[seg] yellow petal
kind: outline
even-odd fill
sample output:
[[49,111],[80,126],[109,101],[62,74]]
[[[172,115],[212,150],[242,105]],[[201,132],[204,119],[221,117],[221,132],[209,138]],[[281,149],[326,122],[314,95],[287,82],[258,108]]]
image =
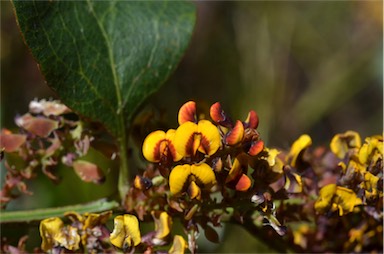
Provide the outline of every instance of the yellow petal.
[[151,214],[155,222],[155,231],[156,233],[155,238],[158,239],[165,239],[170,233],[172,225],[172,219],[166,212],[162,211],[152,211]]
[[175,195],[183,191],[183,188],[188,178],[191,173],[191,166],[187,164],[183,165],[179,165],[173,168],[170,174],[169,179],[170,192],[174,195]]
[[198,183],[200,182],[203,184],[208,188],[212,187],[216,182],[215,174],[214,173],[211,167],[207,164],[206,163],[202,163],[202,164],[197,165],[192,165],[191,168],[191,174],[193,174],[195,176],[198,181]]
[[234,161],[226,179],[226,183],[228,183],[235,180],[242,174],[243,170],[246,170],[248,166],[247,162],[245,158],[241,156],[238,156]]
[[78,229],[69,225],[68,225],[62,229],[63,234],[61,234],[55,237],[55,239],[60,245],[61,246],[69,250],[74,251],[79,249],[80,237],[79,232],[78,234]]
[[84,214],[85,218],[86,218],[84,222],[83,229],[86,230],[87,228],[90,229],[98,225],[102,225],[105,224],[112,215],[112,211],[107,211],[99,214],[93,213],[86,213]]
[[159,130],[151,133],[145,138],[142,149],[143,154],[146,159],[151,162],[159,162],[160,160],[160,145],[163,140],[165,140],[165,136],[166,136],[164,131]]
[[375,136],[371,137],[366,137],[365,142],[360,149],[359,152],[358,157],[359,155],[359,161],[363,164],[367,164],[372,157],[374,157],[375,152],[378,152],[381,156],[382,158],[383,150],[383,143],[382,136]]
[[335,155],[341,159],[343,159],[347,153],[350,149],[359,148],[361,147],[361,140],[360,136],[357,132],[351,131],[347,131],[344,133],[335,135],[332,139],[330,145],[331,150]]
[[296,168],[297,166],[297,160],[302,151],[310,146],[311,146],[312,142],[311,138],[309,135],[305,134],[303,135],[302,135],[292,144],[289,155],[289,158],[291,158],[291,162],[290,165]]
[[285,178],[285,182],[284,189],[289,193],[301,193],[303,188],[302,187],[302,183],[301,176],[293,172],[287,171],[285,171],[284,174]]
[[198,187],[196,183],[194,182],[196,181],[191,181],[189,185],[187,190],[188,194],[191,199],[196,199],[200,200],[201,196],[201,190],[199,186]]
[[188,246],[187,243],[182,236],[178,235],[175,235],[174,238],[173,243],[168,253],[171,254],[184,254],[185,250]]
[[322,213],[326,212],[328,208],[332,205],[332,199],[334,195],[336,192],[337,187],[336,184],[329,184],[325,186],[320,190],[318,199],[317,200],[315,203],[315,208],[318,212]]
[[64,226],[63,222],[60,218],[56,217],[51,218],[45,219],[40,222],[40,228],[39,226],[40,234],[42,239],[42,243],[41,246],[42,250],[47,251],[53,248],[56,242],[55,241],[56,238],[61,236],[62,234],[61,230]]
[[362,200],[359,198],[357,196],[353,191],[353,190],[339,186],[337,187],[336,196],[334,197],[334,201],[337,205],[339,209],[339,215],[341,216],[347,213],[352,212],[355,206],[362,204]]
[[217,127],[210,122],[211,121],[204,120],[200,120],[198,123],[198,133],[201,133],[202,137],[201,143],[199,147],[199,151],[209,156],[213,154],[219,149],[221,145],[221,141],[220,134]]
[[189,157],[195,154],[198,147],[194,147],[194,141],[195,137],[194,137],[197,132],[198,129],[197,124],[187,121],[178,127],[175,134],[174,138],[174,142],[176,150],[181,156]]
[[175,136],[176,130],[173,129],[169,129],[166,133],[166,138],[169,142],[168,144],[169,154],[170,152],[174,162],[181,160],[183,157],[183,156],[179,154],[176,150],[174,140],[175,140]]
[[120,215],[115,217],[114,222],[114,229],[110,236],[110,240],[113,245],[119,248],[123,248],[124,249],[136,246],[141,243],[141,236],[139,228],[139,223],[137,218],[133,215],[126,214],[124,215]]

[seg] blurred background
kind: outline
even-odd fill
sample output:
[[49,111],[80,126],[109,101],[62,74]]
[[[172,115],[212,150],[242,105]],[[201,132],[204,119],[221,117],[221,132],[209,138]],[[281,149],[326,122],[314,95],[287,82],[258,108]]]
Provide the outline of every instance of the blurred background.
[[[200,106],[207,108],[216,101],[220,101],[224,109],[235,119],[245,119],[249,110],[254,109],[259,115],[260,122],[259,129],[262,138],[268,147],[279,147],[286,150],[300,134],[307,133],[312,137],[314,145],[327,145],[334,134],[348,130],[358,131],[362,137],[383,133],[383,1],[215,1],[209,2],[197,1],[197,22],[191,43],[178,68],[161,90],[149,99],[147,106],[162,112],[165,120],[170,127],[177,127],[177,111],[182,104],[191,99],[197,101]],[[14,116],[27,112],[29,102],[35,98],[57,98],[55,94],[48,88],[39,72],[38,67],[24,44],[18,30],[10,2],[1,1],[1,126],[12,129]],[[71,178],[74,174],[70,174],[57,192],[46,194],[53,185],[47,180],[42,179],[34,188],[35,196],[20,199],[11,209],[46,207],[88,201],[108,195],[114,187],[113,179],[95,190],[92,184],[82,184]],[[216,245],[207,245],[200,251],[223,252],[240,252],[267,251],[251,236],[240,228],[236,227],[221,231],[221,239],[224,243],[217,250]],[[67,191],[68,186],[78,186],[82,188],[75,197]],[[235,238],[248,243],[240,247],[232,242]]]

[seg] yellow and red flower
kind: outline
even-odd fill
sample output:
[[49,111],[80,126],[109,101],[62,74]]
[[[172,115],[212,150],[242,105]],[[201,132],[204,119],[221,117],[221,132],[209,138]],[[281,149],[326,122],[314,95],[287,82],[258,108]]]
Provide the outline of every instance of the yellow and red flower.
[[176,151],[174,142],[175,130],[171,129],[166,132],[159,130],[153,132],[148,135],[144,141],[142,149],[143,154],[146,159],[151,162],[172,161],[178,161],[182,159],[182,156]]
[[191,199],[201,199],[201,188],[210,189],[216,182],[215,174],[210,166],[205,163],[201,164],[197,164],[189,165],[190,164],[179,165],[174,168],[173,169],[170,174],[169,179],[170,192],[174,195],[181,194],[179,193],[187,192]]
[[174,139],[174,142],[177,153],[184,157],[188,157],[195,156],[198,151],[208,156],[212,155],[219,149],[221,145],[221,141],[219,132],[216,126],[207,120],[200,120],[197,124],[193,122],[187,121],[182,124],[177,128]]
[[110,236],[110,242],[115,246],[119,248],[126,249],[131,248],[140,244],[141,240],[141,234],[139,228],[139,223],[137,218],[133,215],[127,214],[122,215],[114,217],[114,227],[113,231]]
[[245,154],[239,156],[235,159],[226,179],[226,184],[230,187],[238,191],[246,192],[251,186],[252,184],[251,180],[247,175],[246,173],[248,169],[248,162],[246,158],[245,159]]

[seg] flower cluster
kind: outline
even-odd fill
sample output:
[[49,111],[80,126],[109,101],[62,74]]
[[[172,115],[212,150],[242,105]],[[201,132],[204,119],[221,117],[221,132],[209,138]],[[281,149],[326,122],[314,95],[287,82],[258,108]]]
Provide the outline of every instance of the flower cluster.
[[286,228],[277,220],[274,199],[286,199],[288,195],[294,195],[302,192],[302,180],[295,167],[301,157],[302,153],[310,144],[306,134],[292,148],[290,154],[286,156],[275,149],[268,149],[264,144],[257,129],[259,122],[256,112],[251,110],[245,120],[232,120],[222,108],[219,102],[213,104],[209,110],[210,120],[206,119],[203,113],[198,113],[195,101],[190,101],[181,106],[178,115],[179,126],[175,129],[153,131],[144,140],[142,150],[145,159],[152,163],[144,172],[142,176],[138,175],[127,197],[126,209],[131,212],[135,211],[141,219],[145,218],[146,212],[155,209],[165,210],[177,217],[181,216],[182,222],[185,226],[189,241],[188,246],[190,251],[194,253],[196,248],[195,237],[198,231],[198,224],[205,230],[206,237],[212,241],[217,242],[218,235],[210,225],[219,226],[222,218],[227,214],[242,224],[246,218],[244,214],[251,213],[251,225],[257,225],[260,220],[266,225],[270,225],[273,232],[282,235],[286,233]]
[[[365,233],[358,239],[369,239],[370,246],[377,243],[376,237],[381,228],[377,226],[382,220],[382,170],[382,136],[369,137],[363,145],[357,133],[350,131],[335,136],[331,142],[331,152],[321,146],[313,151],[311,136],[304,134],[298,138],[287,152],[278,149],[266,147],[257,130],[259,121],[255,111],[251,110],[245,120],[233,120],[227,115],[218,102],[211,106],[208,114],[198,114],[195,102],[189,101],[180,108],[178,115],[179,126],[175,129],[154,131],[145,138],[142,148],[143,155],[151,163],[141,176],[136,177],[135,184],[127,198],[126,210],[135,212],[143,219],[146,213],[154,208],[166,211],[176,217],[180,217],[188,236],[188,247],[193,254],[197,249],[195,239],[199,227],[204,229],[206,237],[216,243],[218,236],[210,225],[217,226],[228,217],[242,224],[252,231],[266,225],[271,227],[262,227],[266,235],[270,235],[271,231],[278,235],[289,235],[295,250],[325,251],[328,247],[321,243],[329,237],[323,230],[336,230],[330,226],[338,225],[357,237],[357,230],[364,229]],[[361,216],[361,212],[370,218],[361,225],[354,224],[341,226],[336,222],[340,216]],[[356,241],[333,249],[340,251],[350,250],[356,246]],[[302,223],[309,219],[312,223]],[[209,114],[211,120],[204,118]],[[285,226],[280,222],[285,220]],[[369,237],[368,233],[375,238]]]
[[[166,132],[160,130],[150,133],[146,138],[143,144],[143,154],[146,159],[151,162],[158,163],[161,174],[165,177],[169,177],[169,184],[171,195],[181,195],[186,192],[190,199],[195,199],[200,200],[206,191],[208,194],[210,189],[217,184],[217,181],[215,173],[219,173],[222,169],[223,160],[228,161],[230,155],[243,156],[247,154],[251,156],[255,156],[261,152],[263,148],[263,144],[256,129],[258,124],[258,118],[255,112],[251,111],[244,123],[239,120],[234,122],[228,117],[222,109],[220,103],[213,104],[210,109],[210,116],[214,122],[204,119],[198,119],[196,109],[196,103],[193,101],[189,101],[180,108],[178,115],[178,120],[179,126],[176,130],[171,129]],[[251,186],[251,180],[242,170],[238,159],[236,159],[231,168],[227,173],[226,184],[234,186],[238,191],[247,191]]]
[[[40,224],[40,234],[42,239],[41,250],[45,252],[52,251],[55,253],[61,253],[68,251],[94,253],[105,253],[114,252],[114,246],[123,250],[133,252],[139,250],[150,252],[153,246],[161,246],[165,243],[164,239],[170,238],[171,234],[172,219],[166,212],[152,211],[152,216],[155,223],[155,229],[147,234],[142,236],[140,231],[138,219],[134,215],[128,214],[119,215],[114,218],[114,228],[111,233],[107,227],[106,224],[112,215],[112,211],[108,211],[99,214],[95,213],[86,213],[82,215],[75,212],[68,212],[64,215],[72,222],[69,224],[64,224],[63,220],[58,217],[53,217],[42,220]],[[169,253],[183,253],[186,247],[186,243],[183,237],[176,235],[173,238],[173,243],[169,249]]]
[[[192,253],[198,252],[197,240],[201,230],[209,241],[218,243],[220,239],[215,229],[228,221],[239,224],[280,253],[289,250],[300,252],[379,252],[383,245],[383,136],[378,135],[365,138],[363,143],[359,134],[353,131],[347,131],[334,136],[329,147],[313,147],[311,136],[302,134],[287,150],[269,147],[264,144],[257,129],[259,122],[256,112],[251,110],[245,120],[232,120],[217,101],[205,112],[198,112],[195,102],[189,101],[180,107],[177,118],[179,126],[174,129],[153,131],[144,137],[141,150],[145,159],[149,162],[133,180],[125,199],[114,218],[111,211],[96,214],[90,213],[80,214],[69,212],[65,214],[66,220],[55,217],[41,221],[40,230],[42,241],[41,250],[56,253],[72,252],[107,253],[116,251],[154,253],[183,253],[187,248]],[[32,166],[35,152],[26,153],[31,138],[48,140],[49,147],[40,147],[48,154],[38,164],[47,160],[57,162],[59,157],[75,168],[93,168],[79,158],[81,152],[85,153],[89,147],[79,121],[67,130],[65,117],[59,115],[48,118],[58,122],[46,137],[32,128],[35,118],[44,118],[39,115],[21,117],[24,128],[29,133],[13,134],[3,129],[1,141],[7,157],[6,166],[10,172],[1,196],[3,202],[7,193],[16,187],[7,184],[16,183],[21,190],[26,190],[17,179],[26,175],[27,170],[12,171],[10,155],[27,156],[25,160]],[[60,136],[59,142],[69,135],[76,146],[75,151],[59,150],[55,145],[56,136]],[[24,250],[26,238],[21,238],[17,247],[8,244],[3,238],[1,251]],[[154,230],[148,232],[140,229],[140,222],[154,221]],[[174,223],[183,228],[185,236],[174,232]],[[113,230],[108,229],[107,221],[114,220]],[[87,174],[79,177],[86,181]]]

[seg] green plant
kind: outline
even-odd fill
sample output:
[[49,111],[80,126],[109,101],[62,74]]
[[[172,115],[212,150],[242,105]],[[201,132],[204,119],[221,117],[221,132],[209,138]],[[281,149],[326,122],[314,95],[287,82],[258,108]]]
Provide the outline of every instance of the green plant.
[[[97,149],[119,167],[118,184],[118,196],[85,204],[29,211],[6,211],[1,214],[1,223],[40,221],[41,246],[37,251],[65,252],[69,251],[108,252],[120,249],[126,252],[136,251],[182,253],[187,248],[193,253],[198,251],[197,238],[201,229],[208,240],[218,243],[219,237],[215,229],[228,222],[239,224],[279,252],[292,251],[378,251],[382,245],[382,174],[383,136],[368,137],[362,145],[359,133],[351,132],[336,135],[331,142],[330,149],[321,147],[311,148],[312,140],[308,135],[302,135],[291,147],[289,151],[267,147],[257,129],[260,118],[252,109],[245,120],[233,120],[222,108],[220,103],[215,103],[206,110],[199,111],[194,101],[189,101],[180,107],[177,119],[180,126],[175,129],[154,131],[142,130],[151,122],[151,115],[137,115],[149,96],[156,92],[172,73],[188,45],[195,22],[195,8],[190,2],[101,2],[95,1],[73,2],[14,2],[14,8],[22,34],[48,83],[58,94],[62,102],[41,100],[32,101],[28,113],[15,119],[21,133],[2,129],[1,140],[7,174],[1,194],[2,208],[20,194],[28,194],[27,180],[33,179],[40,170],[53,181],[60,181],[55,171],[62,165],[72,168],[82,181],[98,184],[104,182],[105,174],[94,157],[86,157]],[[155,229],[144,233],[138,221],[154,221]],[[146,161],[139,155],[130,156],[131,149],[136,149],[135,140]],[[4,252],[11,252],[15,247],[5,242],[1,245]],[[183,226],[184,232],[174,232],[172,225],[177,223]],[[23,250],[26,241],[22,237],[17,248]],[[114,226],[111,233],[107,222],[114,218]],[[136,166],[132,160],[140,161]]]

